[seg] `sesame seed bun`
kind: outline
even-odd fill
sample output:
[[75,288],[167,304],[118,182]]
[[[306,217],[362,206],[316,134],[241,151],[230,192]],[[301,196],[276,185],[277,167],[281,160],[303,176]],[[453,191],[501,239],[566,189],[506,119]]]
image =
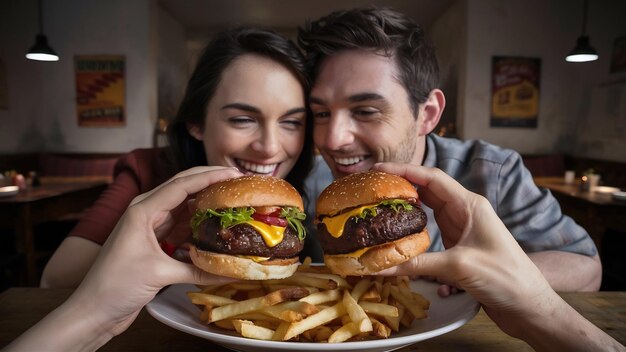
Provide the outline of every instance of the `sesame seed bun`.
[[218,209],[244,207],[281,206],[290,206],[295,207],[303,211],[304,208],[302,199],[296,189],[283,179],[275,177],[254,175],[249,175],[241,177],[226,180],[211,185],[199,193],[196,198],[195,205],[197,209]]
[[388,199],[406,199],[413,198],[418,199],[418,195],[414,186],[405,179],[399,176],[377,171],[367,171],[353,174],[337,179],[326,188],[319,196],[316,207],[316,211],[317,217],[324,215],[333,214],[345,209],[353,208],[359,206],[376,203]]
[[[205,247],[198,248],[201,244],[191,245],[189,253],[194,265],[212,274],[246,280],[261,280],[285,278],[291,276],[296,270],[299,264],[298,251],[303,247],[290,246],[289,250],[294,252],[293,257],[285,258],[274,255],[282,243],[291,243],[286,241],[288,228],[281,242],[265,249],[272,252],[268,260],[256,261],[249,258],[257,256],[251,253],[249,255],[229,254],[237,244],[239,251],[233,253],[242,253],[241,248],[252,251],[252,246],[268,246],[265,241],[254,241],[249,237],[242,236],[261,236],[257,228],[252,228],[247,222],[227,229],[205,230],[198,235],[208,239],[222,236],[227,232],[233,237],[224,241],[228,243],[219,249],[220,254]],[[254,207],[257,212],[260,208],[293,207],[303,211],[303,201],[296,189],[283,179],[267,176],[250,175],[219,182],[211,185],[197,194],[195,202],[196,210],[215,210],[248,207]],[[252,229],[252,234],[246,232],[245,228]],[[303,243],[303,239],[298,239],[299,243]]]
[[[331,235],[323,223],[323,218],[336,216],[341,219],[341,214],[351,209],[366,206],[377,206],[381,201],[398,199],[408,201],[418,209],[410,210],[422,212],[417,202],[418,194],[414,186],[405,179],[399,176],[377,171],[369,171],[349,175],[334,181],[321,193],[316,206],[316,220],[318,224],[318,236],[323,236],[326,252],[341,253],[336,251],[349,243],[349,248],[361,247],[352,253],[338,254],[324,253],[325,264],[335,273],[341,275],[369,275],[400,264],[426,251],[430,245],[430,237],[425,227],[426,215],[419,220],[415,217],[406,218],[400,223],[393,217],[386,217],[375,212],[368,221],[362,220],[363,228],[348,234],[344,231],[339,235]],[[399,233],[392,229],[396,224],[407,225],[419,232],[405,235],[399,238],[390,236]],[[382,238],[382,241],[377,241],[363,252],[364,246],[371,238]],[[359,221],[353,216],[345,220],[345,224],[353,224]],[[389,222],[381,222],[380,219],[388,219]],[[352,227],[344,226],[344,230]]]
[[258,280],[279,279],[289,277],[296,271],[299,264],[298,258],[278,259],[270,260],[258,263],[250,259],[232,255],[224,254],[201,250],[192,245],[189,252],[192,262],[198,267],[203,270],[216,275],[229,277],[244,280]]

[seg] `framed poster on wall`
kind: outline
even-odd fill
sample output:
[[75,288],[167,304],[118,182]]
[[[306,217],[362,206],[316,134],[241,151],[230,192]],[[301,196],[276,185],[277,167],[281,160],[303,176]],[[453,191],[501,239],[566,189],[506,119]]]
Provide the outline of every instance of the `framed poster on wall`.
[[536,128],[537,124],[539,108],[541,59],[537,58],[511,57],[496,56],[492,57],[492,77],[491,116],[490,123],[491,127],[511,127]]
[[125,57],[117,55],[100,55],[82,56],[76,55],[74,59],[75,68],[76,102],[78,125],[86,127],[111,127],[124,126],[126,122],[125,115]]

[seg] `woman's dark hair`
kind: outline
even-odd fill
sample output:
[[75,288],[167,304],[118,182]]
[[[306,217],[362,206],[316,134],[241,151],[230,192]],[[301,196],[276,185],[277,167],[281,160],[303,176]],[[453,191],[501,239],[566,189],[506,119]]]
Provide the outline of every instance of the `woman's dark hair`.
[[419,105],[426,101],[431,91],[439,85],[439,69],[433,46],[426,37],[422,27],[409,17],[392,9],[384,8],[368,7],[334,12],[313,22],[309,22],[298,30],[298,43],[305,52],[313,78],[317,73],[319,64],[326,58],[344,50],[360,49],[369,50],[381,55],[394,58],[398,66],[399,74],[398,78],[408,93],[410,105],[415,113]]
[[[310,87],[310,81],[307,73],[305,59],[295,44],[290,40],[272,31],[264,29],[247,27],[242,27],[218,33],[210,42],[205,49],[187,85],[186,91],[174,120],[168,128],[168,138],[170,146],[170,157],[176,171],[180,171],[195,166],[207,165],[207,161],[203,143],[192,137],[188,131],[188,125],[195,125],[203,128],[208,105],[215,93],[224,71],[235,59],[247,54],[253,54],[268,58],[277,62],[289,70],[298,80],[304,91],[304,96],[308,98]],[[286,178],[300,193],[304,194],[303,186],[304,180],[312,166],[313,155],[312,120],[307,106],[307,115],[305,129],[305,138],[303,150],[296,164]]]

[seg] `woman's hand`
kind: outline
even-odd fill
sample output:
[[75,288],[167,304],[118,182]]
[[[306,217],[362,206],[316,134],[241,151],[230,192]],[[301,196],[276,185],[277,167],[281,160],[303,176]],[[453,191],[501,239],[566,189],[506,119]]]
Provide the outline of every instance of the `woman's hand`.
[[[189,241],[190,237],[189,225],[189,221],[192,215],[190,210],[193,206],[192,202],[185,202],[170,211],[170,216],[155,232],[158,238],[166,242],[176,248]],[[171,179],[148,192],[135,197],[131,203],[131,206],[142,201],[142,200],[156,192],[169,183],[180,178],[200,173],[205,173],[210,171],[229,170],[235,170],[237,169],[220,166],[199,166],[182,171],[175,175]]]
[[241,175],[238,171],[228,168],[197,167],[175,177],[152,191],[138,197],[131,204],[114,229],[89,273],[76,292],[76,297],[91,300],[99,306],[110,307],[101,310],[103,322],[116,321],[115,334],[124,331],[144,305],[148,303],[162,287],[175,283],[209,284],[223,282],[224,278],[211,275],[190,264],[180,262],[171,258],[160,249],[159,241],[174,228],[185,229],[189,235],[189,208],[186,203],[190,196],[216,182]]
[[211,275],[190,264],[181,262],[170,257],[160,248],[159,241],[174,228],[185,226],[189,233],[189,209],[186,203],[189,197],[213,183],[242,175],[233,168],[220,168],[200,167],[175,177],[152,191],[137,197],[131,204],[115,227],[84,280],[68,300],[9,346],[6,350],[40,350],[44,345],[47,350],[95,350],[114,336],[126,330],[143,307],[166,285],[177,283],[212,284],[228,282],[232,279]]

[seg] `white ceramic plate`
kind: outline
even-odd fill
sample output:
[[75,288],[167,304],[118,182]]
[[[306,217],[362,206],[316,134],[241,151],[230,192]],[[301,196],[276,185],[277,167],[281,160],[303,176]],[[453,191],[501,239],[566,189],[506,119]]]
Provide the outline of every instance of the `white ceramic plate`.
[[612,193],[612,198],[616,199],[617,200],[621,200],[626,201],[626,192],[618,191],[620,192],[616,192]]
[[19,191],[19,188],[16,186],[3,186],[5,187],[0,187],[0,197],[7,197],[16,195]]
[[456,294],[446,298],[439,297],[436,292],[439,284],[420,280],[411,282],[412,289],[424,295],[431,303],[427,319],[415,321],[412,326],[392,335],[393,337],[387,339],[353,342],[346,342],[337,344],[317,343],[283,342],[255,340],[237,336],[233,333],[212,326],[208,326],[199,320],[200,310],[190,302],[185,292],[198,290],[195,286],[187,284],[170,286],[147,305],[148,312],[159,321],[178,330],[197,336],[211,340],[216,343],[231,349],[248,352],[297,350],[306,351],[391,351],[411,344],[447,333],[460,327],[473,318],[479,309],[478,303],[466,293]]
[[617,192],[621,191],[619,190],[621,189],[614,187],[603,186],[600,186],[593,188],[593,191],[599,193],[605,193],[609,194]]

